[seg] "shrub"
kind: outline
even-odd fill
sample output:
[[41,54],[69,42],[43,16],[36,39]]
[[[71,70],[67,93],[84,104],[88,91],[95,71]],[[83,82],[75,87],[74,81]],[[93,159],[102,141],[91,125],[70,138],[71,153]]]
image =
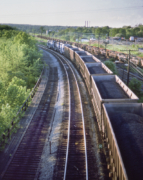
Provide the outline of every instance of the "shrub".
[[105,61],[104,64],[115,74],[117,74],[117,70],[115,64],[113,62],[109,61]]
[[142,83],[138,80],[136,78],[132,78],[132,79],[129,83],[129,87],[136,95],[140,97],[142,94],[141,89]]
[[109,61],[115,62],[115,59],[114,58],[110,58]]

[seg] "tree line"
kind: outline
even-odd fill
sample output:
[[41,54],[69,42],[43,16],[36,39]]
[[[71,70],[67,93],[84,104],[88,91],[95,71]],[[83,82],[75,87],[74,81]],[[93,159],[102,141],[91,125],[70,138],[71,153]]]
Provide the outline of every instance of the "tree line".
[[18,30],[12,27],[0,25],[0,136],[8,128],[10,128],[11,122],[14,117],[15,117],[17,112],[27,98],[31,90],[34,86],[38,79],[40,74],[43,67],[43,62],[42,64],[41,58],[42,54],[38,51],[36,44],[37,43],[33,37],[24,32]]

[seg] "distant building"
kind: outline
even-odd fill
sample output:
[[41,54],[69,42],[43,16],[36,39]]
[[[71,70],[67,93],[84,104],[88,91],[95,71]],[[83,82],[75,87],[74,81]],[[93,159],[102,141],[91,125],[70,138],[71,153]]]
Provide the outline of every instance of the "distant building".
[[143,42],[143,37],[134,36],[130,36],[129,40],[132,41],[139,42]]

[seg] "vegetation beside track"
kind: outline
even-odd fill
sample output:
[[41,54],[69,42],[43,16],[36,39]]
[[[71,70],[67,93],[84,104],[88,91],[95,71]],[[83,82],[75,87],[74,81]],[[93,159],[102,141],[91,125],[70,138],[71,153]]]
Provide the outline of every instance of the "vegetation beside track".
[[[138,51],[138,50],[138,48],[143,48],[143,44],[138,45],[140,44],[125,45],[121,45],[111,44],[107,44],[106,47],[106,49],[115,51],[119,52],[124,52],[122,50],[127,50],[127,51],[124,51],[125,54],[128,54],[128,50],[131,49],[133,50],[137,50],[137,51],[132,51],[131,53],[136,56],[141,57],[143,58],[143,53]],[[100,49],[101,48],[105,48],[105,46],[102,42],[102,44],[99,44]],[[93,46],[98,47],[98,44],[96,43],[90,45]]]
[[37,43],[35,39],[24,32],[20,31],[17,30],[8,26],[0,26],[0,136],[4,133],[6,129],[10,128],[12,119],[15,117],[18,110],[22,105],[28,96],[31,90],[34,86],[37,81],[42,69],[43,65],[41,59],[41,54],[38,50],[36,44]]

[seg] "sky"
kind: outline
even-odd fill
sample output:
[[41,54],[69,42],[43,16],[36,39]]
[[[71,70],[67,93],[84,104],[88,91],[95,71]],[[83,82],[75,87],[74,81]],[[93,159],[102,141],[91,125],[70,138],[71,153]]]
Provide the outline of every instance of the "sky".
[[88,21],[88,26],[103,26],[118,27],[122,27],[125,25],[129,25],[134,26],[139,24],[143,24],[143,0],[69,0],[22,0],[0,0],[0,23],[22,24],[43,25],[49,25],[72,26],[85,26],[85,21]]

